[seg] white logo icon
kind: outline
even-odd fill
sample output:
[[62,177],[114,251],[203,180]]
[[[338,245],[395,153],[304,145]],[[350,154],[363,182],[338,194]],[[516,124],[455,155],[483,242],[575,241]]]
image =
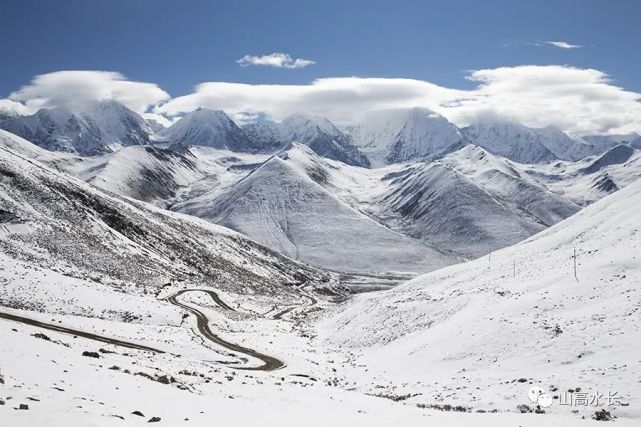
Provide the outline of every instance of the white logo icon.
[[536,403],[542,407],[550,407],[552,403],[553,399],[550,395],[546,393],[541,387],[535,386],[528,391],[528,396],[531,402]]

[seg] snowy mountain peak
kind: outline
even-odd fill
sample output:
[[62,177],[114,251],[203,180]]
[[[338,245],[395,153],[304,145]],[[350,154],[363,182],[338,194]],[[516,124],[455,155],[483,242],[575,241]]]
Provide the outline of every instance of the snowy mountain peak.
[[272,122],[258,122],[254,123],[248,124],[242,128],[255,150],[259,152],[272,152],[283,147],[284,143],[280,135],[280,130],[277,124]]
[[466,128],[463,131],[474,144],[484,148],[494,154],[499,155],[520,163],[541,163],[551,161],[557,159],[556,155],[546,147],[542,140],[543,136],[531,129],[518,123],[506,121],[498,121],[494,122],[486,121]]
[[349,137],[342,132],[333,124],[329,120],[322,118],[310,118],[301,116],[297,116],[283,122],[283,136],[286,142],[300,142],[309,146],[313,151],[319,155],[333,160],[337,160],[350,165],[365,167],[369,167],[370,163],[364,154],[360,152],[358,148],[353,145]]
[[426,108],[411,108],[379,111],[369,114],[363,122],[353,130],[352,136],[355,145],[363,151],[374,165],[379,166],[386,164],[438,157],[464,145],[466,140],[457,127],[440,114]]
[[20,136],[42,147],[50,150],[71,152],[83,155],[93,155],[113,151],[123,146],[148,144],[151,129],[144,119],[119,102],[111,100],[74,102],[49,109],[45,108],[41,109],[33,115],[16,117],[0,122],[0,127]]
[[578,137],[573,137],[553,126],[542,128],[531,128],[519,123],[501,119],[490,121],[481,121],[464,129],[463,132],[471,142],[484,148],[490,152],[522,163],[543,163],[559,159],[563,160],[574,161],[602,153],[612,146],[607,144],[593,145]]
[[343,133],[331,122],[327,119],[323,117],[306,115],[298,113],[289,116],[281,122],[281,129],[286,139],[290,139],[303,138],[311,136],[317,136],[320,134],[330,135],[331,136],[340,138],[344,137]]
[[251,147],[248,139],[244,132],[223,111],[200,108],[192,112],[186,114],[170,127],[160,134],[161,137],[175,144],[186,146],[192,145],[234,150],[241,151],[248,151]]

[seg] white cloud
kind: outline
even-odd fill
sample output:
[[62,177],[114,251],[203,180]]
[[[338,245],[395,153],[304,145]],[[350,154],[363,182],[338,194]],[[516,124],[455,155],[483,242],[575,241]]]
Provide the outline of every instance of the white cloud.
[[566,66],[520,66],[472,71],[467,78],[480,84],[473,92],[474,96],[464,101],[452,111],[452,118],[459,122],[470,122],[485,114],[493,114],[515,120],[533,127],[555,126],[566,131],[579,134],[600,133],[625,133],[629,130],[641,130],[641,94],[628,91],[614,85],[605,73],[594,69],[582,69]]
[[339,124],[350,125],[358,123],[368,112],[376,110],[420,106],[431,108],[462,127],[491,115],[517,121],[532,127],[556,126],[563,130],[579,134],[641,132],[641,95],[615,86],[603,72],[592,69],[581,69],[565,66],[519,66],[470,71],[465,78],[478,84],[473,90],[450,89],[425,81],[410,79],[370,78],[349,77],[320,79],[305,85],[256,85],[220,82],[211,82],[198,85],[192,94],[175,98],[155,109],[156,113],[173,116],[194,110],[199,107],[224,110],[241,123],[253,115],[262,114],[274,120],[280,120],[290,114],[298,112],[324,116]]
[[81,99],[117,99],[137,111],[167,124],[183,114],[201,107],[224,110],[241,124],[259,117],[281,120],[288,115],[298,112],[324,116],[340,125],[355,125],[370,111],[396,108],[427,107],[439,112],[458,125],[463,126],[488,117],[500,117],[534,127],[555,126],[566,131],[579,134],[641,132],[641,95],[616,86],[606,74],[598,70],[555,65],[549,66],[526,65],[469,71],[465,77],[476,85],[470,90],[451,89],[421,80],[397,78],[372,78],[350,77],[326,78],[300,85],[258,85],[223,82],[209,82],[198,85],[193,93],[171,99],[156,84],[127,81],[121,74],[95,71],[63,71],[36,77],[31,84],[13,93],[8,100],[0,100],[0,110],[24,114],[43,106],[53,106],[63,102]]
[[0,114],[7,114],[11,116],[18,115],[25,115],[29,113],[28,109],[21,103],[8,99],[0,99]]
[[567,42],[563,41],[546,41],[545,44],[553,46],[564,49],[573,49],[580,48],[583,46],[579,45],[571,44]]
[[147,120],[152,120],[157,122],[165,127],[169,127],[170,126],[180,118],[177,117],[172,120],[165,116],[159,114],[151,113],[145,113],[141,115],[143,116],[142,117]]
[[102,71],[59,71],[36,76],[29,84],[10,94],[9,99],[23,104],[27,113],[32,113],[41,108],[54,107],[72,101],[99,100],[106,100],[111,99],[119,101],[131,109],[141,114],[148,110],[148,108],[168,99],[169,95],[155,84],[142,82],[129,81],[121,73]]
[[198,85],[192,94],[175,98],[156,109],[157,113],[175,115],[195,110],[200,107],[224,110],[241,122],[249,115],[262,113],[275,120],[279,120],[291,114],[299,112],[325,116],[338,124],[349,124],[358,121],[363,115],[372,110],[420,105],[427,105],[436,108],[438,104],[465,94],[465,92],[444,88],[428,82],[409,79],[370,78],[347,77],[320,79],[306,85],[257,85],[221,82],[209,82]]
[[288,54],[284,53],[276,52],[271,54],[259,56],[245,55],[237,61],[241,67],[254,66],[269,66],[279,68],[295,69],[302,68],[316,63],[315,61],[298,58],[294,59]]

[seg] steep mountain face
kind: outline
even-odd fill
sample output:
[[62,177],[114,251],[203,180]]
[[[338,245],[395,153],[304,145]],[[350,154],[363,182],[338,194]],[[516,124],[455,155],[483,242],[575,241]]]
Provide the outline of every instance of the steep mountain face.
[[371,114],[358,126],[352,129],[353,143],[365,154],[374,166],[378,167],[388,164],[431,159],[438,157],[461,147],[467,143],[466,139],[456,126],[440,115],[424,108],[411,108],[376,112]]
[[504,160],[494,156],[478,147],[468,146],[431,163],[408,165],[383,177],[388,189],[375,200],[380,210],[377,216],[387,225],[408,235],[428,242],[438,247],[473,257],[484,255],[491,251],[516,243],[566,218],[579,210],[578,206],[551,192],[545,187],[528,178],[526,174]]
[[589,157],[576,162],[564,161],[558,161],[546,164],[534,165],[519,165],[527,176],[565,199],[583,207],[588,205],[618,190],[623,188],[641,178],[641,151],[633,148],[628,144],[623,144],[614,147],[597,157]]
[[157,134],[162,132],[166,130],[166,128],[163,124],[158,121],[154,119],[145,119],[145,121],[153,133]]
[[272,153],[284,147],[287,143],[281,135],[280,129],[278,124],[271,122],[258,122],[246,125],[242,129],[245,133],[252,144],[253,149],[258,152]]
[[631,133],[629,134],[605,135],[592,135],[582,136],[581,138],[588,143],[592,145],[599,146],[603,146],[603,151],[604,151],[616,145],[623,144],[628,144],[641,136],[635,133]]
[[504,122],[502,123],[488,123],[476,124],[463,129],[462,132],[475,144],[485,149],[493,154],[502,156],[511,160],[522,163],[538,163],[551,161],[557,159],[556,155],[550,151],[542,141],[543,137],[534,130],[519,124]]
[[641,137],[635,139],[630,142],[630,146],[633,148],[640,150],[641,150]]
[[540,136],[542,142],[558,159],[570,161],[577,161],[587,157],[597,155],[602,153],[609,148],[597,145],[592,145],[580,138],[576,137],[571,137],[557,128],[550,126],[548,127],[534,130]]
[[556,128],[552,127],[537,129],[530,128],[514,122],[488,122],[473,125],[463,129],[463,133],[468,136],[472,143],[484,148],[490,152],[520,163],[543,163],[558,160],[577,161],[581,159],[603,153],[614,145],[604,142],[597,144],[590,143],[582,138],[570,136]]
[[0,253],[46,268],[62,269],[69,275],[82,278],[90,277],[123,289],[128,286],[147,288],[154,291],[169,283],[183,282],[192,286],[211,286],[214,282],[217,288],[243,293],[297,295],[295,284],[317,285],[331,291],[331,278],[323,272],[300,264],[275,253],[230,230],[189,217],[160,210],[141,202],[131,202],[49,168],[36,161],[26,159],[8,147],[0,146]]
[[39,146],[49,150],[69,152],[81,155],[95,155],[114,151],[124,146],[139,145],[145,145],[149,143],[150,127],[140,116],[123,105],[115,101],[97,101],[93,102],[73,103],[51,109],[41,109],[32,116],[16,117],[0,122],[0,128],[7,130],[28,140]]
[[579,206],[560,195],[552,191],[546,186],[529,176],[522,166],[500,157],[492,155],[483,149],[473,146],[467,146],[462,149],[442,158],[440,161],[465,176],[515,214],[529,222],[549,227],[578,212]]
[[632,157],[635,152],[634,148],[624,145],[617,145],[609,150],[591,163],[590,165],[584,168],[580,169],[580,172],[588,174],[597,172],[608,166],[613,165],[624,164]]
[[298,114],[287,117],[280,124],[281,137],[287,142],[299,142],[308,146],[316,153],[322,156],[330,159],[337,160],[350,165],[367,167],[371,166],[368,160],[350,141],[349,138],[328,120],[321,117],[314,117]]
[[159,133],[159,137],[171,143],[186,147],[191,146],[199,146],[230,150],[243,152],[252,150],[251,143],[243,131],[222,111],[216,111],[202,108],[195,111],[188,113],[167,129]]
[[390,190],[380,200],[382,220],[388,225],[413,237],[427,241],[436,246],[470,256],[479,256],[486,254],[494,248],[504,247],[524,239],[545,228],[542,224],[526,221],[489,195],[463,175],[440,163],[433,163],[405,170],[399,175],[387,176],[390,181]]
[[110,155],[97,158],[88,164],[79,164],[75,169],[78,176],[85,181],[105,190],[124,196],[147,202],[157,202],[163,205],[163,201],[176,195],[177,190],[201,179],[205,176],[198,168],[198,160],[188,148],[178,151],[155,146],[136,146],[124,148]]
[[321,186],[327,176],[322,170],[308,171],[314,179],[296,170],[288,161],[286,153],[282,157],[274,156],[259,168],[221,195],[210,196],[206,194],[174,208],[181,212],[196,216],[241,232],[261,243],[291,257],[326,267],[343,271],[377,272],[392,271],[428,271],[453,263],[454,259],[421,242],[401,235],[388,229],[345,204]]

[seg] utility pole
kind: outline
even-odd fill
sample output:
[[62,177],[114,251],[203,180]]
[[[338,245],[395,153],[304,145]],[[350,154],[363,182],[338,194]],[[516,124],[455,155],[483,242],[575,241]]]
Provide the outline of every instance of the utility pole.
[[574,248],[573,258],[574,266],[574,276],[577,282],[579,282],[577,274],[577,259],[576,248]]
[[516,275],[516,262],[514,259],[513,264],[513,276],[515,279]]

